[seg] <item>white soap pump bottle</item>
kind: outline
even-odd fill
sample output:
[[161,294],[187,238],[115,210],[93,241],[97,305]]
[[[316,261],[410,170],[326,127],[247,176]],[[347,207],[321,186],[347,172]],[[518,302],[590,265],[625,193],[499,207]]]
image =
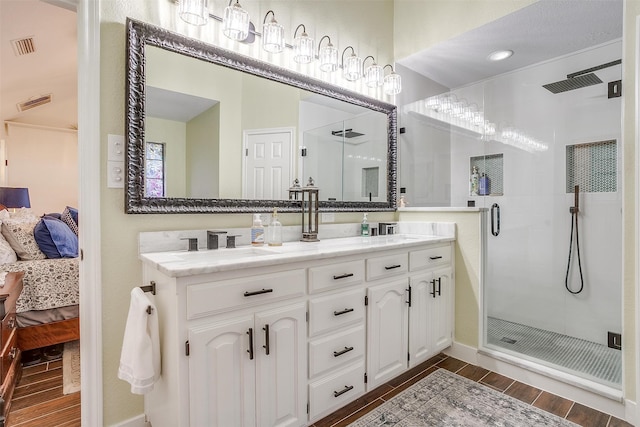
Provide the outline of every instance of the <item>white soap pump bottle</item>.
[[254,246],[260,246],[264,245],[265,238],[264,233],[264,228],[259,214],[254,214],[253,219],[253,224],[251,228],[251,244]]

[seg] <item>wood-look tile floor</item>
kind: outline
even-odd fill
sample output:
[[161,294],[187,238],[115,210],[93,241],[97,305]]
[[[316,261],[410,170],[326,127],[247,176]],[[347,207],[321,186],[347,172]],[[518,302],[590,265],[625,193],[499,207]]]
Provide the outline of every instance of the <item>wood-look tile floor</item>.
[[81,426],[80,405],[80,392],[64,395],[63,391],[62,368],[62,359],[51,362],[46,362],[23,368],[22,376],[15,389],[6,426],[11,427],[77,427]]
[[346,426],[428,375],[438,369],[446,369],[457,374],[490,387],[498,391],[541,409],[573,422],[584,427],[633,427],[629,423],[604,413],[522,383],[499,374],[445,355],[440,354],[419,365],[387,383],[366,394],[355,401],[315,423],[313,427],[339,427]]

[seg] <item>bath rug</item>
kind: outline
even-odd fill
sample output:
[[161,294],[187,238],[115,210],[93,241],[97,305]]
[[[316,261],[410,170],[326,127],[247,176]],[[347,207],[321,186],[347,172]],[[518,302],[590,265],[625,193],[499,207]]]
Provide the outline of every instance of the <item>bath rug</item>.
[[545,426],[564,427],[577,427],[575,424],[478,383],[450,372],[444,369],[439,369],[349,425],[351,427],[372,427],[376,426],[415,427],[422,426],[445,427],[470,427],[489,426],[512,427],[541,427]]

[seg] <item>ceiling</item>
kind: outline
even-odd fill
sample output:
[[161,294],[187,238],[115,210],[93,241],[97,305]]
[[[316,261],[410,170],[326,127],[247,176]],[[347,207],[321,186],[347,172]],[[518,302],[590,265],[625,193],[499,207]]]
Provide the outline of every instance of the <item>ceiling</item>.
[[[435,45],[425,50],[398,61],[402,65],[419,73],[448,88],[457,88],[501,74],[545,61],[608,42],[622,37],[623,9],[623,0],[539,0],[539,1],[492,22]],[[486,59],[491,52],[504,49],[513,50],[514,56],[499,62],[491,62]]]
[[[2,121],[11,121],[66,128],[77,128],[77,38],[76,15],[68,1],[60,0],[51,0],[47,2],[36,0],[0,0],[0,112]],[[18,112],[17,104],[46,94],[52,94],[51,102],[23,112]],[[17,56],[14,51],[12,40],[25,38],[32,37],[35,52]]]

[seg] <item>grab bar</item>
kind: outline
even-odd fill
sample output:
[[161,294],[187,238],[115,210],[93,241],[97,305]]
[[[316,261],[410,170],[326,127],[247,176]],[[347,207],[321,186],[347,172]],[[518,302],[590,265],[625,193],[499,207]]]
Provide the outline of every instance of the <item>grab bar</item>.
[[498,204],[494,203],[491,208],[491,231],[493,236],[498,236],[500,232],[500,208]]

